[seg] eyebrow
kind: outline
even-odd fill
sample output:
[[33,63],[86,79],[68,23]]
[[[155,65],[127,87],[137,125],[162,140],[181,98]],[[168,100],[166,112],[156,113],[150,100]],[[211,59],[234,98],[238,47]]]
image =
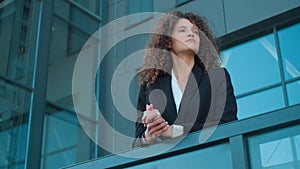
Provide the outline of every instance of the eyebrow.
[[[186,28],[187,28],[187,26],[179,26],[175,29]],[[192,28],[193,29],[197,29],[198,30],[197,26],[194,25]]]

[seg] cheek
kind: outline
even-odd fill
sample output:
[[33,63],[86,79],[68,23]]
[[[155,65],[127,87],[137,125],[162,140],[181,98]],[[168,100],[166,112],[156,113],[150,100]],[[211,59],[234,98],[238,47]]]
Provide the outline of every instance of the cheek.
[[200,37],[198,40],[197,46],[197,50],[199,50],[201,44]]
[[172,49],[175,51],[176,51],[182,47],[180,46],[184,45],[180,42],[178,41],[173,41],[172,45]]
[[201,40],[199,36],[198,35],[197,39],[199,46],[201,41]]
[[185,44],[179,40],[175,39],[172,41],[172,48],[177,48]]

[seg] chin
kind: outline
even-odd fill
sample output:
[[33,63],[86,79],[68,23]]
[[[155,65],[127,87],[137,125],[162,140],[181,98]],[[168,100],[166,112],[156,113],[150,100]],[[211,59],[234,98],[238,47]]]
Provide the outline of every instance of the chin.
[[190,52],[195,54],[196,53],[198,52],[198,48],[194,47],[193,47],[189,48],[189,50]]

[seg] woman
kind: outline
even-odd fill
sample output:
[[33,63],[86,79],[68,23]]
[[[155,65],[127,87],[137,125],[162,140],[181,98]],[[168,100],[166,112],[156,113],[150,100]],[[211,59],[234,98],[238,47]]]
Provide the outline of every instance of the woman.
[[220,62],[218,49],[215,40],[204,19],[201,17],[192,13],[187,13],[175,12],[171,15],[167,14],[157,23],[148,43],[143,65],[140,70],[139,76],[141,84],[137,107],[136,138],[133,144],[134,147],[159,142],[167,138],[172,138],[180,136],[184,134],[231,121],[236,120],[237,109],[236,102],[229,74],[224,68],[220,68]]

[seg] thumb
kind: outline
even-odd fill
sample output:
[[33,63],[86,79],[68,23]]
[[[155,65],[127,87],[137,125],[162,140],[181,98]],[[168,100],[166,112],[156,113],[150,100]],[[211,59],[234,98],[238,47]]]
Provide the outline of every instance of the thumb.
[[147,111],[152,110],[153,110],[153,104],[149,104],[151,105],[146,105],[146,110],[149,110]]

